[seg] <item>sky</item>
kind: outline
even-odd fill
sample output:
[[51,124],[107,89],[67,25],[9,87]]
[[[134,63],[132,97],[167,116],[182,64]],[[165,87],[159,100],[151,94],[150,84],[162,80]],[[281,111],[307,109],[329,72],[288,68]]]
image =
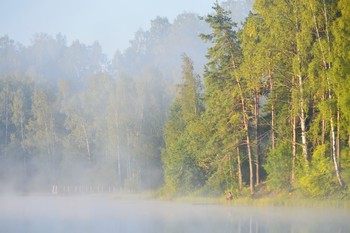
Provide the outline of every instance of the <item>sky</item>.
[[150,26],[150,21],[158,16],[167,17],[171,23],[179,14],[186,12],[195,13],[202,16],[212,12],[212,7],[215,0],[0,0],[0,37],[7,35],[15,41],[28,46],[35,33],[45,33],[54,36],[60,33],[66,37],[68,43],[77,40],[87,45],[91,45],[93,42],[98,41],[102,47],[104,53],[110,57],[114,54],[116,50],[123,51],[129,46],[129,41],[133,38],[136,31],[140,29],[148,30]]

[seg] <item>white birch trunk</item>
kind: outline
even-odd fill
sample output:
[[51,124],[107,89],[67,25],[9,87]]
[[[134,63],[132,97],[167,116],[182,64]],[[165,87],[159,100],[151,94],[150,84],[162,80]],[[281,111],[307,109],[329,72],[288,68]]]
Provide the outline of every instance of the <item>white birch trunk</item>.
[[82,124],[82,126],[84,134],[86,146],[88,156],[88,160],[91,162],[92,157],[91,159],[91,157],[90,144],[87,133],[86,128],[84,124]]
[[[332,155],[331,155],[334,165],[338,181],[341,187],[345,187],[341,177],[340,171],[339,164],[337,160],[337,149],[336,140],[337,142],[333,117],[333,112],[331,108],[329,108],[329,110],[331,114],[330,121],[331,133],[331,137]],[[328,90],[328,99],[333,99],[330,80],[327,71],[330,67],[327,63],[323,46],[321,42],[321,37],[320,37],[318,25],[316,16],[314,12],[313,6],[309,0],[310,7],[313,15],[314,24],[318,42],[322,56],[324,68],[325,70],[324,70],[327,82]],[[324,1],[324,14],[326,22],[326,28],[328,28],[327,17],[325,3]],[[329,49],[328,50],[330,54],[330,46],[328,32],[327,30],[327,40],[329,45]]]
[[300,103],[300,121],[301,131],[302,147],[303,155],[306,162],[307,164],[308,162],[308,147],[306,127],[306,116],[304,108],[305,102],[304,104],[303,94],[304,92],[303,87],[303,83],[302,76],[300,75],[298,75],[299,81],[299,85],[300,99],[299,97]]

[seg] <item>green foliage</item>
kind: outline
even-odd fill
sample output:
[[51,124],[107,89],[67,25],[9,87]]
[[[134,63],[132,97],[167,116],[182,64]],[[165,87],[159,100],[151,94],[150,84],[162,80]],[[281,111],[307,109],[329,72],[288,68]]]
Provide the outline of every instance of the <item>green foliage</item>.
[[336,180],[333,174],[332,163],[329,157],[325,156],[329,153],[329,146],[325,144],[317,147],[313,154],[313,159],[310,167],[305,169],[303,175],[299,178],[298,182],[298,186],[303,194],[310,197],[319,197],[324,198],[334,193],[337,189]]
[[204,180],[203,170],[200,166],[198,152],[200,153],[200,148],[204,146],[202,141],[199,136],[201,128],[194,127],[197,125],[200,118],[201,111],[200,96],[198,80],[193,71],[192,61],[185,55],[183,58],[183,81],[178,87],[179,91],[178,96],[171,107],[167,123],[165,129],[165,139],[166,147],[163,151],[163,156],[165,183],[164,189],[169,195],[180,194],[187,194],[194,191],[203,184]]
[[[142,82],[125,75],[120,75],[115,79],[107,73],[97,73],[89,78],[85,87],[80,90],[74,89],[72,83],[66,80],[62,80],[56,89],[37,81],[32,81],[20,74],[14,74],[0,79],[0,145],[0,153],[5,162],[0,165],[0,180],[6,182],[15,183],[16,188],[23,189],[23,182],[28,187],[48,190],[48,187],[54,183],[61,185],[90,185],[116,187],[122,189],[127,187],[134,190],[141,190],[159,187],[162,183],[162,169],[160,149],[163,145],[163,124],[168,103],[168,97],[162,85],[161,76],[158,72],[145,74]],[[2,172],[9,175],[2,176]],[[13,182],[11,177],[16,177]]]
[[[340,164],[342,171],[342,176],[343,178],[345,183],[348,184],[350,183],[350,151],[348,147],[347,149],[343,150],[341,156],[341,164]],[[348,190],[348,196],[350,195],[349,188]]]
[[291,186],[291,180],[292,158],[292,153],[289,142],[282,141],[277,145],[276,149],[272,150],[269,154],[266,160],[264,167],[268,175],[267,178],[267,184],[271,189],[276,190],[289,189]]
[[208,178],[204,186],[200,191],[201,194],[205,196],[218,196],[222,195],[225,191],[230,190],[232,193],[237,194],[240,192],[238,184],[238,178],[235,172],[234,166],[236,162],[233,158],[230,159],[231,155],[227,155],[219,161],[217,161],[217,166],[215,170]]

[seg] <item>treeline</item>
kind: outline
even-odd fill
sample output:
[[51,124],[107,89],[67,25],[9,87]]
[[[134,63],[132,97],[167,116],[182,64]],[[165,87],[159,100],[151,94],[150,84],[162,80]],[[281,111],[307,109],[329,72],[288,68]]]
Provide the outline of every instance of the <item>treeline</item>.
[[[51,187],[111,187],[121,190],[136,190],[157,189],[163,185],[163,167],[160,148],[164,148],[163,130],[169,107],[175,95],[175,83],[179,83],[181,76],[181,55],[185,52],[196,61],[197,72],[202,72],[206,60],[205,56],[207,45],[197,35],[201,33],[208,33],[210,29],[207,24],[192,13],[182,13],[171,22],[165,17],[158,17],[151,21],[149,30],[138,30],[125,51],[117,51],[111,60],[103,52],[98,42],[88,45],[77,40],[69,43],[61,33],[53,37],[44,33],[34,35],[29,45],[23,45],[6,36],[0,37],[0,192],[8,190],[21,191],[51,191]],[[225,1],[226,7],[236,12],[235,19],[240,21],[246,16],[251,6],[251,1]]]
[[164,195],[181,195],[190,193],[211,194],[220,194],[229,190],[243,195],[248,188],[251,195],[267,183],[268,189],[294,191],[309,197],[345,196],[349,194],[347,187],[350,181],[350,104],[350,55],[350,5],[348,1],[295,0],[287,1],[278,0],[274,1],[256,0],[254,4],[254,13],[250,14],[240,30],[230,16],[230,13],[216,2],[213,8],[215,12],[202,19],[211,26],[211,32],[200,36],[203,40],[210,43],[204,75],[204,92],[200,80],[194,71],[191,59],[185,55],[183,59],[183,81],[178,87],[178,96],[172,104],[165,128],[165,147],[162,154],[164,163],[165,184],[162,190]]
[[[163,138],[163,127],[170,102],[174,95],[173,85],[180,78],[181,54],[188,49],[191,54],[201,54],[204,62],[205,46],[196,33],[208,31],[208,26],[194,14],[185,13],[180,15],[171,23],[165,18],[158,17],[152,21],[150,30],[139,30],[132,41],[130,47],[123,52],[117,51],[112,60],[107,59],[98,42],[88,46],[76,40],[69,45],[64,36],[59,34],[55,37],[45,34],[36,34],[28,47],[17,43],[7,36],[0,37],[0,191],[12,190],[19,191],[51,191],[51,185],[68,186],[79,185],[96,186],[111,185],[119,190],[141,190],[158,188],[163,184],[161,149],[164,145]],[[177,46],[170,47],[170,43]]]
[[159,149],[163,144],[162,135],[162,128],[169,99],[160,74],[154,71],[144,71],[142,79],[136,80],[122,73],[115,78],[103,72],[91,75],[86,82],[86,87],[80,91],[75,90],[67,80],[60,80],[55,88],[41,84],[21,74],[8,75],[0,80],[1,120],[1,174],[2,188],[7,189],[6,185],[12,186],[17,190],[47,190],[52,184],[67,185],[113,185],[119,189],[126,188],[132,190],[158,187],[162,182],[161,159]]

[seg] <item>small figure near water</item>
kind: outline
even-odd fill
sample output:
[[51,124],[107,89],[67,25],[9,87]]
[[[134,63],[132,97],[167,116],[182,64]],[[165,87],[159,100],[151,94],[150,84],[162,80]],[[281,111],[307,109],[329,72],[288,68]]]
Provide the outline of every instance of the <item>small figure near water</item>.
[[232,200],[233,198],[233,196],[231,192],[229,192],[226,197],[226,200]]

